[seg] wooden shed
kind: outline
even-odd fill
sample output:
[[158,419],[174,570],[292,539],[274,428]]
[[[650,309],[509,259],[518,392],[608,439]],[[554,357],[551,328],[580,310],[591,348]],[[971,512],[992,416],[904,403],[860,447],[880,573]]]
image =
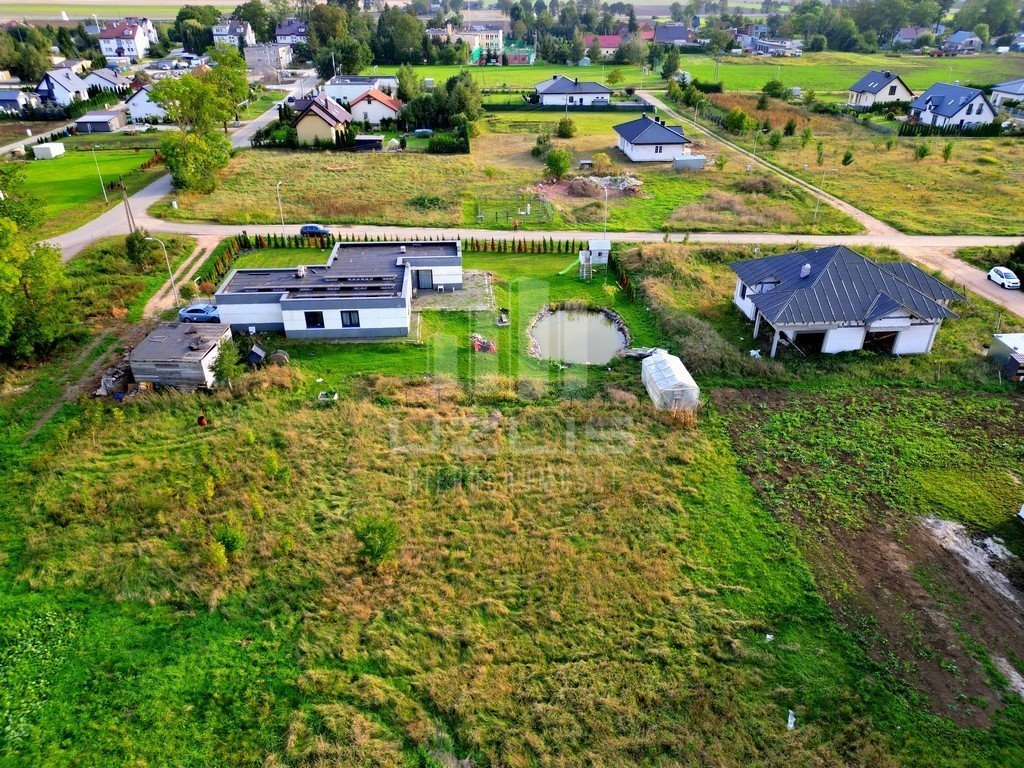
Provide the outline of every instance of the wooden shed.
[[133,376],[136,382],[144,382],[186,390],[214,387],[215,382],[213,367],[219,355],[221,343],[232,337],[228,324],[162,323],[131,351],[129,359]]

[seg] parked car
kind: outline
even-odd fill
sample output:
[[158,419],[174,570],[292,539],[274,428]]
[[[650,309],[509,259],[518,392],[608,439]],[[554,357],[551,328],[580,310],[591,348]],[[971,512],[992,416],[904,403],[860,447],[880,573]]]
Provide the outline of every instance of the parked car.
[[331,231],[326,227],[316,224],[308,224],[302,226],[300,229],[300,235],[306,237],[326,237],[331,235]]
[[218,308],[214,305],[210,304],[199,304],[183,308],[179,310],[178,317],[180,321],[188,323],[220,323],[220,320]]
[[991,281],[1004,288],[1013,290],[1021,288],[1021,283],[1015,273],[1005,267],[997,266],[990,270],[987,277]]

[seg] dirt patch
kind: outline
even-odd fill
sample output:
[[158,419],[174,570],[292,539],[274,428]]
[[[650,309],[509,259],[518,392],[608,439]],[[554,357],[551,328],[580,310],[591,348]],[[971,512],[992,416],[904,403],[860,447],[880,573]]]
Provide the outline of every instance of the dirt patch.
[[[596,182],[597,177],[579,177],[572,179],[565,179],[558,181],[549,180],[540,182],[533,187],[532,192],[540,198],[553,203],[576,200],[590,196],[599,197],[603,200],[605,188],[607,190],[609,200],[631,197],[643,196],[643,192],[640,180],[635,178],[636,185],[615,183],[614,178],[610,181],[604,178],[603,183]],[[578,194],[581,182],[596,189],[593,195],[584,195]]]

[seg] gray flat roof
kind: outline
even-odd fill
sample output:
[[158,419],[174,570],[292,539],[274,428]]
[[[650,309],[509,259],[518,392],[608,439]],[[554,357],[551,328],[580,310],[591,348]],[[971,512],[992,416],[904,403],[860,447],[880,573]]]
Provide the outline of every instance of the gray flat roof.
[[300,274],[300,267],[241,269],[235,270],[217,292],[219,294],[262,293],[287,293],[289,299],[350,296],[354,295],[378,297],[401,296],[406,268],[400,259],[429,266],[460,263],[459,249],[457,241],[427,242],[337,243],[325,265],[305,265],[304,274]]
[[161,324],[134,348],[130,354],[130,362],[160,362],[201,361],[220,341],[229,331],[229,326],[222,324],[201,324],[172,322]]

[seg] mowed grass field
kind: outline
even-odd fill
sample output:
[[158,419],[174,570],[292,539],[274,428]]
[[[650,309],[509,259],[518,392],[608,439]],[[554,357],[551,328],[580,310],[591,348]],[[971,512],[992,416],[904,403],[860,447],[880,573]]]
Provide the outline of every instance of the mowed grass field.
[[[894,138],[892,147],[885,145],[889,135],[871,130],[853,120],[809,113],[804,107],[772,101],[769,110],[757,111],[755,97],[732,94],[716,95],[712,101],[726,111],[738,105],[758,120],[768,119],[774,130],[781,130],[789,118],[798,121],[796,136],[784,138],[778,150],[768,149],[762,136],[758,151],[775,164],[816,185],[822,184],[822,170],[837,169],[825,177],[824,189],[903,231],[915,234],[957,234],[1024,235],[1024,224],[1019,213],[1024,207],[1021,169],[1024,165],[1024,140],[1017,138]],[[753,147],[754,133],[730,138],[749,149]],[[919,160],[914,157],[915,146],[928,145],[931,155]],[[800,133],[809,125],[813,133],[811,141],[801,149]],[[853,162],[845,167],[841,161],[847,149],[853,150]],[[824,141],[823,163],[817,163],[817,142]],[[952,143],[952,154],[947,163],[941,153],[947,143]]]
[[141,165],[155,154],[150,149],[126,150],[83,151],[72,151],[69,146],[66,154],[51,160],[34,160],[24,161],[26,188],[44,202],[44,221],[38,236],[46,237],[72,230],[120,202],[121,198],[119,190],[107,191],[109,202],[105,203],[99,175],[107,185],[122,178],[130,195],[163,172],[159,167],[144,171],[139,170]]
[[[222,174],[219,188],[209,195],[179,194],[177,211],[165,203],[153,208],[160,216],[188,220],[214,220],[232,224],[273,223],[280,219],[273,179],[284,179],[282,202],[286,220],[346,224],[403,224],[414,226],[512,229],[517,219],[525,229],[601,229],[604,225],[604,196],[573,197],[536,186],[545,177],[544,162],[529,155],[538,133],[553,131],[560,112],[497,112],[480,121],[481,135],[473,140],[470,156],[374,153],[370,154],[242,151]],[[669,164],[632,164],[614,147],[614,124],[635,118],[637,114],[576,113],[578,136],[569,140],[553,139],[554,146],[568,148],[578,161],[600,151],[608,153],[620,170],[637,175],[643,182],[641,195],[609,198],[608,227],[617,231],[658,230],[765,231],[840,233],[858,231],[855,221],[824,205],[813,227],[813,199],[791,186],[776,184],[765,187],[749,176],[738,158],[730,154],[724,171],[711,169],[695,174],[676,173]],[[706,152],[713,161],[719,146],[695,137],[695,151]]]
[[[899,447],[888,489],[913,470],[942,471],[945,442],[919,424],[878,440],[889,413],[865,397],[857,418],[837,436],[817,409],[791,428],[776,408],[710,403],[692,420],[671,418],[647,406],[636,360],[585,371],[501,366],[500,355],[523,341],[521,317],[550,299],[574,298],[616,307],[641,343],[664,344],[684,353],[709,396],[742,384],[728,349],[770,390],[802,385],[810,393],[855,382],[859,365],[867,365],[879,393],[904,380],[906,360],[849,355],[833,370],[749,358],[724,317],[731,291],[726,262],[752,250],[658,246],[624,258],[645,305],[600,280],[590,284],[555,276],[567,255],[467,254],[466,267],[495,272],[497,300],[514,309],[514,338],[500,337],[498,356],[472,355],[460,334],[410,363],[415,345],[289,343],[293,366],[254,374],[219,395],[155,395],[118,405],[90,400],[66,408],[36,439],[22,443],[24,406],[38,396],[23,372],[6,372],[0,392],[5,472],[0,477],[0,715],[3,759],[12,766],[101,764],[396,767],[444,765],[463,758],[482,768],[523,765],[668,767],[697,765],[1000,766],[1020,763],[1024,706],[993,697],[982,722],[965,720],[968,700],[955,712],[934,712],[910,669],[875,655],[870,633],[844,620],[817,587],[818,570],[787,504],[831,511],[842,503],[791,495],[832,488],[840,474],[828,446]],[[746,424],[766,450],[793,445],[793,459],[823,463],[778,493],[751,481],[736,423]],[[377,569],[359,560],[354,522],[369,513],[390,517],[401,531],[397,554]],[[944,328],[936,343],[961,364],[946,367],[948,377],[975,364],[983,326],[970,317]],[[923,379],[899,395],[923,405],[944,399]],[[277,264],[319,251],[245,255],[239,265]],[[314,394],[327,387],[343,393],[337,408],[318,408]],[[1003,399],[985,420],[1003,424],[1009,404]],[[713,330],[679,326],[680,309]],[[972,521],[981,531],[995,519],[995,506]],[[720,359],[696,356],[701,342]],[[211,426],[194,426],[201,411]]]

